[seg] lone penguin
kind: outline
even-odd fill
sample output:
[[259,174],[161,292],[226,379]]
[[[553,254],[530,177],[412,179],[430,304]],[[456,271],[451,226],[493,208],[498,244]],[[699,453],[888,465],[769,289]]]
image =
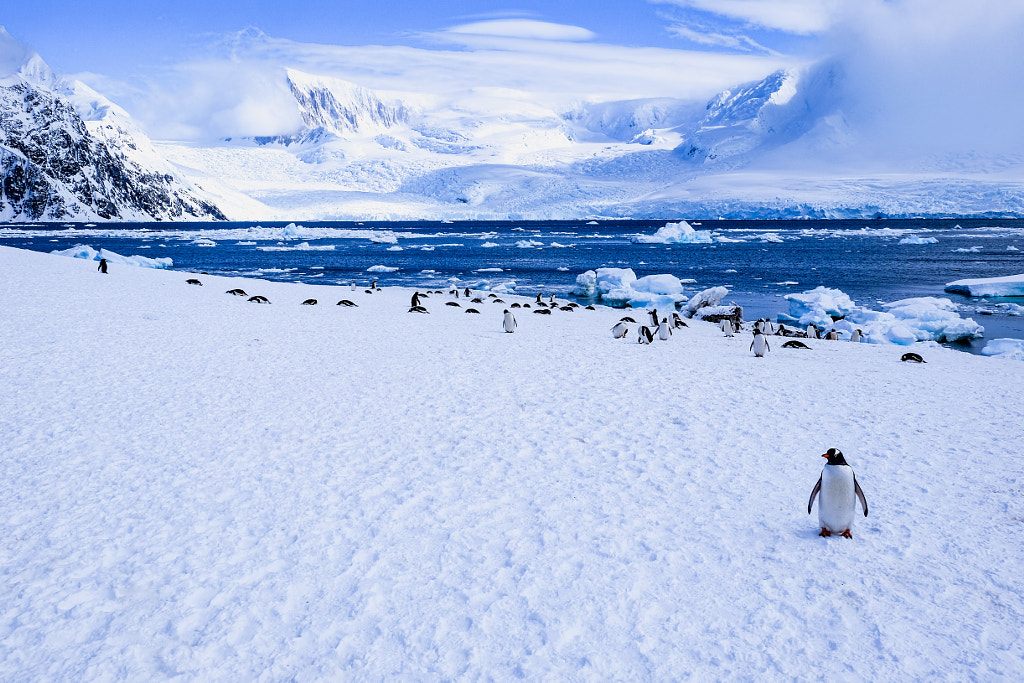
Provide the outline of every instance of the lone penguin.
[[766,336],[760,332],[756,331],[754,333],[753,340],[750,347],[756,357],[763,357],[770,349]]
[[103,274],[108,274],[108,263],[105,258],[101,258],[98,266],[97,270]]
[[658,327],[658,336],[660,340],[668,340],[671,336],[672,332],[669,324],[667,318],[663,318],[660,323]]
[[859,500],[863,509],[864,517],[868,516],[868,504],[851,466],[846,461],[842,452],[831,447],[823,456],[828,461],[811,493],[808,504],[808,514],[810,514],[816,496],[820,494],[819,507],[819,522],[821,529],[820,536],[828,537],[834,534],[839,534],[847,538],[852,538],[851,528],[855,514],[855,498]]
[[510,333],[514,332],[517,325],[516,321],[512,313],[507,309],[504,310],[503,328],[506,333]]

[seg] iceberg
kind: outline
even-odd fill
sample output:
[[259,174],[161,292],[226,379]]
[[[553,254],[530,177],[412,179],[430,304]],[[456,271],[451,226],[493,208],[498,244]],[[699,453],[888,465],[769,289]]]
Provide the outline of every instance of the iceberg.
[[790,302],[790,315],[778,315],[778,322],[803,326],[813,323],[820,328],[833,329],[847,336],[857,329],[861,330],[868,342],[908,345],[921,341],[951,342],[983,337],[984,328],[972,319],[959,317],[956,304],[948,299],[931,297],[912,298],[884,304],[885,311],[877,311],[858,306],[841,290],[820,287],[801,294],[785,295]]
[[1019,297],[1024,296],[1024,274],[995,278],[963,279],[946,284],[944,290],[947,292],[961,294],[972,297],[990,296],[995,297]]
[[366,269],[366,272],[383,273],[388,273],[395,272],[400,269],[396,267],[390,267],[382,265],[375,265]]
[[627,305],[638,308],[650,306],[675,308],[676,303],[686,301],[687,297],[682,294],[682,283],[675,276],[668,274],[651,275],[638,279],[631,268],[600,268],[595,271],[590,270],[578,275],[573,293],[578,296],[599,299],[612,306],[622,306]]
[[916,245],[921,245],[937,243],[937,239],[933,237],[922,238],[915,235],[909,235],[899,241],[899,244]]
[[653,235],[635,235],[630,238],[631,242],[642,244],[708,244],[713,242],[710,231],[698,231],[693,228],[685,221],[675,223],[669,223],[662,227]]
[[87,245],[77,245],[68,249],[51,251],[52,254],[95,261],[106,259],[108,263],[160,269],[169,269],[174,265],[171,257],[150,258],[136,255],[132,256],[123,256],[114,252],[104,249],[97,250]]

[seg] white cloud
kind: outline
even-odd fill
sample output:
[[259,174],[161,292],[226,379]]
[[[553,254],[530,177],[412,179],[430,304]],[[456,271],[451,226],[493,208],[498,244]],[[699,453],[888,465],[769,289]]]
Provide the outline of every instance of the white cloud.
[[568,41],[589,41],[596,37],[594,33],[584,28],[573,26],[526,19],[500,19],[463,24],[449,28],[442,32],[459,36],[470,36],[516,38],[535,40]]
[[831,27],[843,8],[843,0],[651,0],[657,3],[668,4],[718,15],[740,22],[748,26],[779,30],[800,35],[808,35],[821,32]]

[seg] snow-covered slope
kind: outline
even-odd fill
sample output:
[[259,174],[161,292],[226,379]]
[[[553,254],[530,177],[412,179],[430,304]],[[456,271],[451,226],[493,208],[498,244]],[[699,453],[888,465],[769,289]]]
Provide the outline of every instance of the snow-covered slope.
[[0,220],[101,220],[224,219],[223,213],[171,167],[125,111],[78,81],[68,82],[53,73],[38,55],[21,45],[0,26],[0,212]]
[[776,72],[761,80],[724,91],[704,105],[670,98],[580,103],[561,112],[541,105],[527,92],[483,87],[445,99],[430,93],[380,94],[345,81],[288,70],[285,74],[305,126],[280,137],[226,142],[219,146],[160,145],[160,150],[176,163],[231,184],[236,191],[262,203],[268,216],[291,219],[441,219],[632,217],[852,217],[936,215],[1024,215],[1024,160],[1014,156],[915,160],[895,167],[864,158],[861,139],[850,129],[844,109],[842,64],[830,60],[804,68]]

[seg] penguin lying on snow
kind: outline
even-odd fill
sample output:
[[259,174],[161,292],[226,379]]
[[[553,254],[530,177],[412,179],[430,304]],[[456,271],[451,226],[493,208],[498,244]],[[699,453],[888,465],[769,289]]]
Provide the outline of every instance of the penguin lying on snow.
[[552,310],[544,308],[540,308],[542,309],[537,309],[533,311],[533,313],[538,314],[545,314],[550,315]]
[[318,301],[314,298],[303,300],[302,305],[317,305]]
[[634,322],[636,322],[633,318],[629,316],[626,316],[622,318],[621,317],[620,322],[636,323]]
[[415,306],[409,308],[408,312],[412,312],[419,313],[428,314],[429,312],[425,307],[421,306]]
[[478,309],[472,308],[468,308],[463,312],[468,313],[474,314],[478,314],[480,313]]
[[452,301],[446,302],[447,307],[448,306],[457,307],[461,307],[459,303]]
[[925,363],[926,361],[918,354],[913,352],[909,352],[902,355],[900,361],[906,362]]
[[819,521],[821,528],[820,536],[828,537],[836,532],[847,538],[852,538],[851,528],[855,512],[855,498],[859,500],[863,508],[864,517],[868,516],[868,504],[851,466],[846,462],[842,452],[833,447],[820,457],[827,458],[828,462],[824,467],[818,481],[812,491],[808,504],[808,514],[810,514],[816,496],[820,494],[819,507]]
[[271,302],[267,298],[259,295],[249,297],[248,301],[263,304],[268,304]]
[[810,349],[810,347],[803,343],[797,340],[792,340],[785,342],[782,346],[783,348],[802,349]]
[[239,288],[228,290],[227,289],[226,293],[237,296],[247,296],[246,292]]
[[351,301],[346,299],[344,299],[339,301],[336,305],[350,307],[357,307],[358,305]]
[[202,286],[202,282],[200,280],[193,278],[191,278],[186,280],[187,285],[188,284]]

